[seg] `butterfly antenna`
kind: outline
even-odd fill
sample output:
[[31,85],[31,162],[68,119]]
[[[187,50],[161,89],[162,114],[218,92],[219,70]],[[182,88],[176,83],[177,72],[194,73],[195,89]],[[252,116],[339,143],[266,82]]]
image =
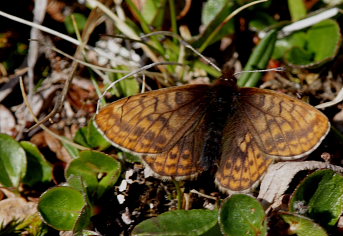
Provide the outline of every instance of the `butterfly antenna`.
[[157,31],[155,32],[154,32],[141,36],[142,39],[156,35],[164,35],[173,37],[178,39],[181,43],[183,45],[187,48],[194,52],[194,53],[200,57],[213,67],[220,72],[221,72],[221,69],[210,60],[199,52],[192,46],[187,42],[179,35],[173,32],[165,31]]
[[274,71],[281,72],[286,70],[286,68],[284,67],[279,67],[275,68],[266,69],[256,70],[249,70],[237,72],[232,75],[235,76],[236,78],[236,76],[241,74],[244,73],[262,72],[267,72]]
[[123,80],[134,75],[139,73],[143,71],[159,65],[173,65],[186,66],[181,63],[173,62],[156,62],[148,65],[146,65],[138,69],[131,72],[119,79],[111,83],[102,94],[99,98],[97,103],[97,107],[96,114],[98,114],[100,107],[100,102],[108,91],[118,83]]

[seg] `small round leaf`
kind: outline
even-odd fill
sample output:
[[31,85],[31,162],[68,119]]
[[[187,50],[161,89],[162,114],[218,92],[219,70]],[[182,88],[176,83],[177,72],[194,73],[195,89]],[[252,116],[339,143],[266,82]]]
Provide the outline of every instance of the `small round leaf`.
[[5,134],[0,134],[0,183],[7,187],[18,187],[20,181],[24,176],[26,172],[26,167],[27,163],[26,156],[24,149],[20,145],[19,143],[10,136]]
[[298,236],[310,236],[308,235],[315,236],[326,236],[328,235],[322,227],[315,223],[310,219],[305,217],[294,214],[286,213],[284,213],[280,215],[282,217],[285,222],[289,224],[289,235],[291,235],[295,234]]
[[208,231],[217,225],[217,218],[218,212],[209,210],[196,209],[187,211],[185,210],[177,210],[164,213],[158,216],[144,221],[137,225],[133,230],[132,235],[176,235],[180,236],[185,235],[201,235]]
[[96,192],[99,198],[106,190],[110,188],[115,184],[118,179],[121,172],[121,167],[120,162],[109,156],[103,153],[94,151],[84,151],[80,153],[80,157],[72,161],[66,171],[66,177],[68,178],[72,175],[76,176],[80,176],[84,182],[89,192]]
[[28,170],[23,180],[24,183],[29,185],[32,186],[39,183],[42,183],[51,181],[52,177],[52,168],[50,164],[46,161],[44,157],[35,144],[25,141],[20,142],[20,144],[24,149],[26,153],[27,157],[27,168]]
[[319,170],[309,175],[298,187],[292,196],[289,207],[291,212],[296,212],[301,214],[305,214],[311,218],[326,225],[332,226],[336,224],[343,211],[343,177],[339,174],[331,170]]
[[261,236],[266,235],[267,229],[265,219],[265,213],[261,204],[254,198],[250,196],[242,194],[236,194],[228,198],[223,204],[220,210],[219,217],[219,223],[224,234],[232,236],[239,236],[243,235],[250,236]]
[[79,191],[73,188],[69,187],[55,187],[45,192],[41,197],[38,205],[38,209],[42,217],[47,224],[58,230],[72,230],[80,215],[83,209],[86,204],[84,197]]

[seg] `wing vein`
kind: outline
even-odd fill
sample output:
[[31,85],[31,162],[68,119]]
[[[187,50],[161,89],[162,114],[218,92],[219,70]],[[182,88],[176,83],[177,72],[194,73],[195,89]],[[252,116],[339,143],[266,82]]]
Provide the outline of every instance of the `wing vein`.
[[[137,118],[140,114],[138,111],[137,114],[132,117],[127,121],[128,123],[135,119],[139,121],[134,125],[131,128],[125,138],[123,138],[123,142],[124,144],[126,140],[134,131],[136,127],[139,123],[143,122],[145,117],[141,117],[141,119]],[[156,120],[162,116],[170,112],[172,116],[174,114],[172,113],[178,110],[188,105],[189,105],[193,102],[196,102],[194,101],[190,101],[190,102],[185,104],[181,106],[176,109],[170,110],[166,112],[159,113],[155,112],[148,115],[155,114],[159,115],[158,116],[158,118],[154,120]],[[155,123],[153,122],[151,122],[150,126],[146,128],[145,127],[145,132],[151,128]],[[149,104],[149,106],[144,107],[147,108],[151,106],[156,106],[158,102],[154,101],[156,102]],[[135,147],[144,136],[145,135],[142,135],[138,138],[140,139],[137,139]],[[184,123],[184,124],[188,122],[188,120]],[[193,112],[192,116],[194,114]],[[181,125],[180,125],[181,127],[183,126]],[[180,130],[179,128],[178,132]],[[156,109],[155,110],[156,112]]]
[[[245,107],[243,107],[243,109],[245,113],[249,123],[250,123],[250,125],[255,131],[256,136],[259,138],[260,143],[264,148],[265,151],[266,149],[265,145],[261,137],[260,136],[258,131],[254,125],[254,124],[250,117],[249,118],[249,113],[247,112]],[[267,125],[268,129],[268,130],[271,136],[272,136],[271,132],[268,126]],[[266,120],[265,116],[264,117]],[[254,107],[253,105],[252,107]],[[267,124],[267,121],[266,122]]]
[[[267,114],[275,119],[276,118],[280,118],[286,121],[292,128],[293,134],[292,136],[295,137],[298,142],[304,151],[303,145],[300,142],[298,135],[295,134],[294,131],[295,130],[293,124],[286,119],[279,115],[275,115],[271,114],[268,112],[264,111],[259,107],[252,103],[248,101],[245,101],[246,103],[257,110],[259,110],[263,115],[263,113],[267,113]],[[287,111],[287,113],[291,116],[293,121],[298,124],[298,127],[301,127],[301,125],[298,120],[292,113],[295,112],[299,115],[296,117],[301,117],[301,119],[303,119],[306,124],[309,124],[305,119],[303,115],[299,114],[299,110],[298,112],[297,109],[294,108],[298,107],[294,104],[292,104],[291,111]],[[272,137],[274,142],[275,142],[274,136],[270,132],[271,136]],[[290,150],[291,150],[291,147],[289,146],[289,142],[286,142]],[[270,131],[270,129],[268,125],[268,130]],[[278,125],[280,127],[278,123],[279,122],[276,122]],[[274,148],[276,148],[275,146],[274,144]],[[281,129],[280,129],[281,131],[283,130]],[[291,155],[289,156],[294,156],[292,155]],[[251,122],[252,124],[252,121]],[[283,134],[284,136],[284,133]]]
[[[175,133],[176,134],[182,129],[186,126],[186,124],[193,120],[193,116],[198,113],[199,109],[200,110],[204,108],[200,106],[198,106],[198,107],[192,114],[188,116],[188,119],[183,122],[183,125],[179,125],[179,127]],[[199,118],[195,119],[197,121],[193,123],[197,123],[198,121],[203,115],[206,111],[208,109],[204,109],[205,110],[201,113],[200,114]],[[137,145],[144,136],[145,135],[141,135],[139,138],[138,140],[137,138],[136,145]],[[151,125],[145,130],[149,130],[154,124],[155,123],[151,123]],[[166,114],[167,112],[165,113],[161,113],[159,116]],[[178,139],[180,140],[182,137],[182,136]],[[173,115],[172,111],[171,114],[172,115]],[[139,123],[143,121],[141,119],[141,121]],[[178,141],[177,139],[176,144]],[[187,132],[186,130],[185,134]],[[170,112],[169,110],[168,112]],[[131,135],[131,132],[130,133]]]

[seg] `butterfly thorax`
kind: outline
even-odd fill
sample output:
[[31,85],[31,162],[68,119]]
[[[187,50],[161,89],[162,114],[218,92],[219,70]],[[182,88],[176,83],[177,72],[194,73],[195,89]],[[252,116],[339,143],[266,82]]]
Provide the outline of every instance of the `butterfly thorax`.
[[210,99],[210,104],[206,112],[205,120],[208,125],[205,138],[205,143],[202,156],[200,161],[201,166],[206,170],[209,169],[210,165],[217,164],[221,155],[222,149],[222,141],[223,131],[229,119],[234,113],[236,109],[236,100],[239,93],[239,89],[236,83],[236,78],[228,78],[223,76],[215,82],[210,89],[208,96],[209,101]]

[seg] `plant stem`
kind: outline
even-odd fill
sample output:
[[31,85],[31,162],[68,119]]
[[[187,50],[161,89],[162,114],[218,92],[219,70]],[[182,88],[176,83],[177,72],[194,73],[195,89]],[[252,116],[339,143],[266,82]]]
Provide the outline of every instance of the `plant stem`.
[[182,209],[182,203],[183,199],[182,196],[182,192],[179,185],[179,182],[173,179],[173,182],[176,188],[177,193],[177,197],[178,203],[177,208],[178,210]]

